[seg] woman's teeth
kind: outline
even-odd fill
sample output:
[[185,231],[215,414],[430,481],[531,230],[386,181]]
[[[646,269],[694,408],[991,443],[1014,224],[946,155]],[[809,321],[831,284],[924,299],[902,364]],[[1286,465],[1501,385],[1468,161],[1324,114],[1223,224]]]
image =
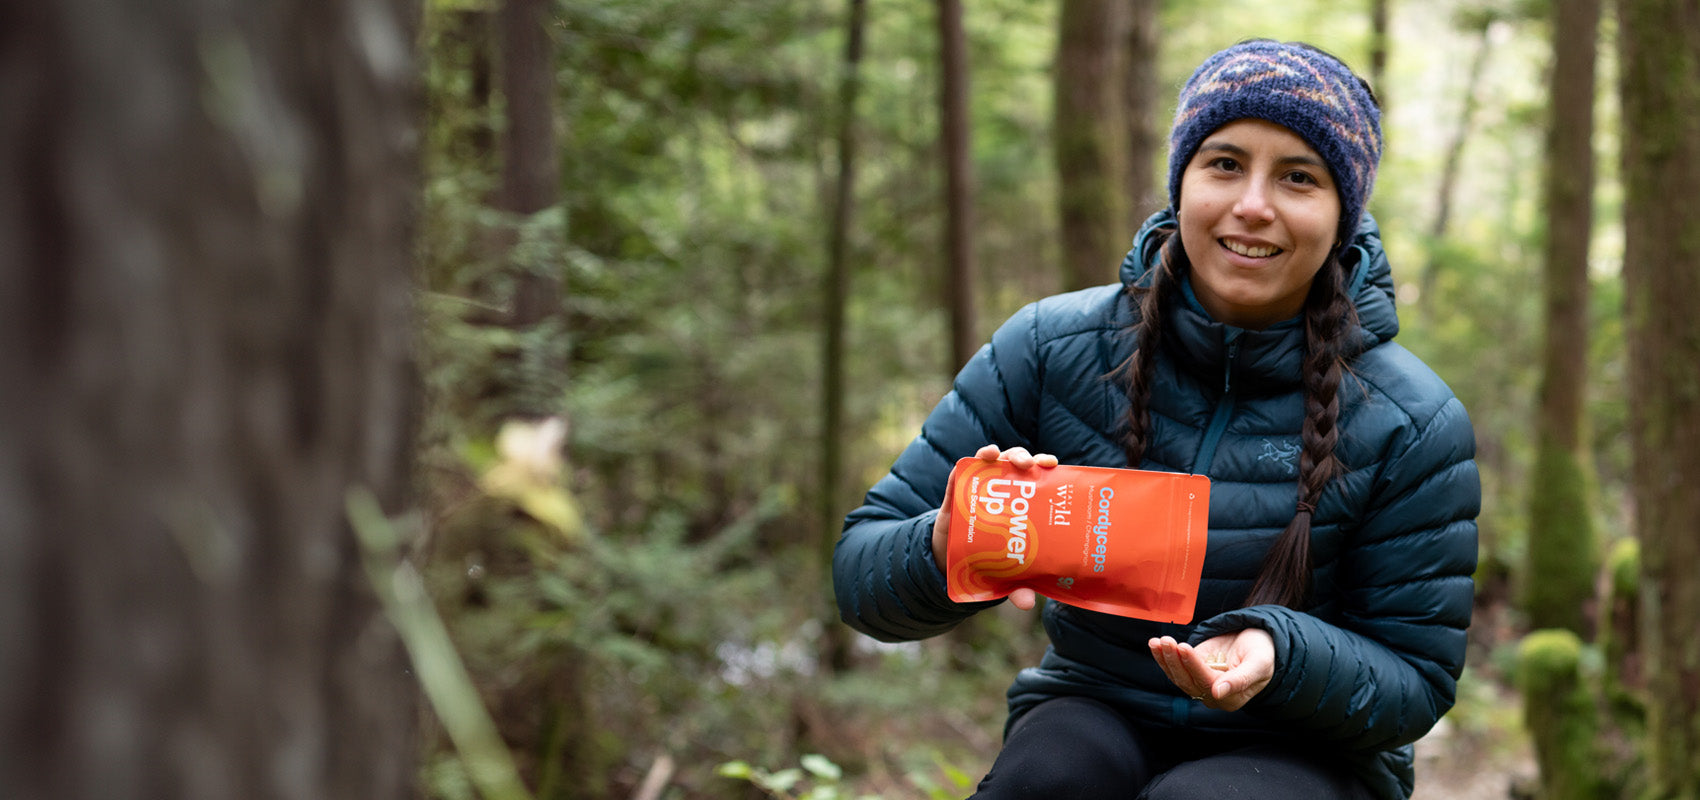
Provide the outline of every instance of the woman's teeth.
[[1223,239],[1221,243],[1227,248],[1234,252],[1243,256],[1259,258],[1272,256],[1282,251],[1277,247],[1248,247],[1235,242]]

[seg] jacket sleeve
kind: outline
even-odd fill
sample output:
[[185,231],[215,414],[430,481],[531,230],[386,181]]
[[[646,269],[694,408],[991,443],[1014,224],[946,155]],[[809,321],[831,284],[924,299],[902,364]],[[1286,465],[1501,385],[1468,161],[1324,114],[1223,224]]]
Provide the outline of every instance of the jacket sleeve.
[[1340,564],[1343,609],[1338,625],[1280,606],[1254,606],[1207,619],[1191,637],[1194,642],[1250,626],[1268,630],[1276,646],[1276,669],[1270,684],[1246,705],[1248,711],[1358,751],[1386,750],[1421,738],[1453,704],[1463,664],[1472,604],[1481,487],[1473,458],[1474,436],[1462,404],[1452,397],[1426,423],[1418,422],[1413,439],[1380,470],[1374,498]]
[[833,557],[834,590],[842,619],[855,629],[883,641],[916,640],[948,631],[970,615],[997,602],[957,604],[947,598],[944,574],[932,556],[931,531],[944,497],[948,476],[955,462],[990,442],[1006,448],[1030,443],[1024,420],[1032,420],[1036,384],[1036,307],[1030,304],[1004,324],[958,373],[953,388],[930,413],[920,432],[866,496],[863,505],[849,514]]

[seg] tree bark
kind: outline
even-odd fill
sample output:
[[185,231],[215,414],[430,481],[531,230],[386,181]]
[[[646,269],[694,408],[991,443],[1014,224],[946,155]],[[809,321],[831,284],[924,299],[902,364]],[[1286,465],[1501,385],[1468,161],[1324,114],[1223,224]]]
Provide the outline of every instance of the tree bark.
[[[506,126],[503,136],[501,207],[518,215],[531,215],[555,205],[559,198],[560,158],[554,127],[554,44],[549,32],[549,0],[505,0],[499,16],[502,45],[502,85]],[[521,267],[508,322],[515,327],[528,327],[559,315],[562,297],[558,270],[540,270]]]
[[[1386,73],[1390,39],[1389,24],[1389,12],[1390,0],[1371,0],[1371,32],[1369,81],[1386,118],[1388,99],[1386,88]],[[1386,150],[1384,128],[1383,154]]]
[[1700,537],[1694,534],[1700,512],[1700,384],[1700,316],[1694,313],[1695,298],[1700,297],[1700,213],[1689,199],[1700,178],[1700,80],[1700,6],[1692,0],[1618,0],[1622,103],[1625,242],[1624,266],[1636,533],[1641,541],[1643,638],[1649,713],[1646,738],[1652,797],[1700,799],[1700,636]]
[[1598,555],[1588,496],[1591,484],[1583,432],[1588,348],[1589,306],[1588,264],[1594,180],[1592,137],[1596,54],[1601,0],[1556,0],[1553,19],[1553,62],[1548,76],[1551,102],[1548,122],[1544,184],[1546,219],[1542,377],[1538,395],[1536,467],[1530,488],[1530,521],[1524,604],[1531,628],[1564,628],[1590,641]]
[[960,0],[938,0],[938,20],[941,67],[941,145],[946,172],[946,244],[947,278],[945,288],[950,320],[951,346],[946,374],[953,377],[980,345],[976,322],[976,267],[972,235],[974,223],[973,188],[969,119],[967,47]]
[[[855,109],[860,87],[860,72],[866,16],[866,0],[849,0],[843,70],[840,77],[837,140],[838,166],[829,237],[828,272],[822,295],[823,315],[821,473],[819,520],[821,556],[815,563],[830,566],[846,510],[841,503],[844,479],[844,440],[846,311],[849,300],[850,237],[854,216],[854,191],[856,160]],[[848,630],[836,621],[836,609],[829,597],[823,597],[826,620],[826,662],[832,669],[842,669],[849,661]],[[830,586],[829,574],[821,583]]]
[[[1130,243],[1131,235],[1149,215],[1163,208],[1167,202],[1157,181],[1154,165],[1161,146],[1159,124],[1161,111],[1160,80],[1158,73],[1159,33],[1159,3],[1155,0],[1129,0],[1125,17],[1125,31],[1120,58],[1122,64],[1123,116],[1126,127],[1127,184],[1125,189],[1129,211],[1127,227],[1121,231],[1119,247]],[[1098,281],[1108,280],[1107,274]]]
[[31,800],[411,797],[416,768],[415,695],[393,627],[378,613],[344,509],[350,488],[369,488],[392,513],[406,503],[416,390],[410,355],[410,274],[417,195],[414,7],[389,0],[282,3],[68,1],[6,4],[0,18],[0,292],[0,542],[0,783],[8,797]]
[[1065,291],[1109,282],[1130,238],[1124,189],[1117,177],[1125,174],[1121,141],[1122,119],[1118,85],[1119,70],[1117,32],[1127,30],[1118,18],[1128,12],[1123,0],[1062,0],[1054,74],[1055,102],[1052,131],[1059,191],[1060,233]]

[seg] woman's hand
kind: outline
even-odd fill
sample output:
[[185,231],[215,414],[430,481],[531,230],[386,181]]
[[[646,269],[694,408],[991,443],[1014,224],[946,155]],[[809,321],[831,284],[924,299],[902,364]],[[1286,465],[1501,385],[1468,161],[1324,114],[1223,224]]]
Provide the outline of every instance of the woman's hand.
[[[1017,447],[1001,451],[996,444],[988,444],[978,450],[974,456],[986,461],[1008,460],[1016,469],[1049,468],[1057,466],[1058,462],[1056,456],[1049,454],[1030,454],[1025,448]],[[948,493],[936,519],[932,534],[932,548],[935,561],[942,570],[947,566],[946,552],[951,511]],[[1013,590],[1008,600],[1019,609],[1028,610],[1034,608],[1037,602],[1037,595],[1032,589],[1023,587]]]
[[1256,627],[1204,640],[1196,648],[1167,636],[1149,640],[1148,645],[1156,662],[1172,682],[1188,695],[1214,709],[1233,711],[1242,707],[1268,684],[1273,674],[1275,652],[1272,637],[1265,631]]

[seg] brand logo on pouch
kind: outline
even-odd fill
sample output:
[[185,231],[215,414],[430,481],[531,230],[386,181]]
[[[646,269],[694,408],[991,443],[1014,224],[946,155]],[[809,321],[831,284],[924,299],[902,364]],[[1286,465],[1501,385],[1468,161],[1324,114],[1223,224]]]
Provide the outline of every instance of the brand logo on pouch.
[[1063,484],[1057,487],[1050,500],[1049,524],[1053,526],[1067,526],[1070,522],[1070,515],[1072,510],[1073,486],[1069,484]]

